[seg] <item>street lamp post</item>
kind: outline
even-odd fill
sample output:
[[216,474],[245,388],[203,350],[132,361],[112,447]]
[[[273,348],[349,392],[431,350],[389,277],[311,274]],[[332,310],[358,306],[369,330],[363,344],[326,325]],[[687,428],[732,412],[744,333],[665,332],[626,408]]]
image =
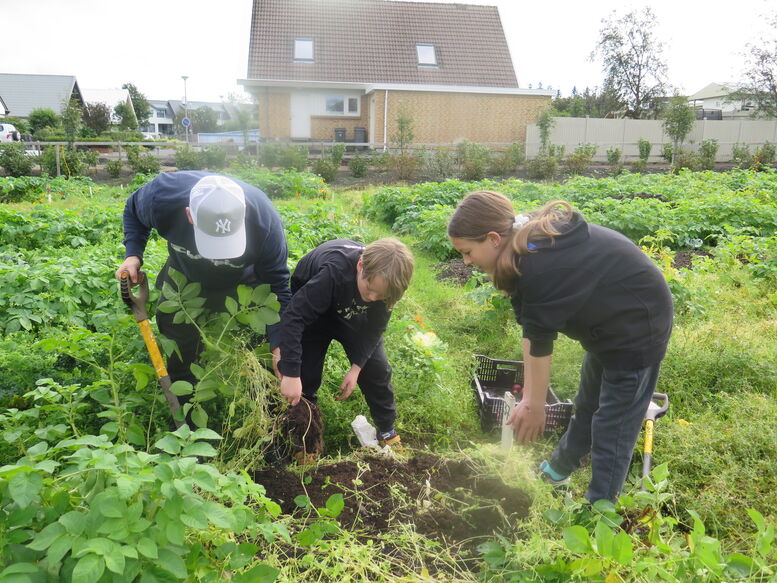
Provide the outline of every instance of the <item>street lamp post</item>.
[[[186,82],[189,76],[183,75],[182,77],[184,84],[184,103],[185,117],[188,121],[188,103],[186,87]],[[187,145],[189,142],[189,124],[185,125],[186,139]]]

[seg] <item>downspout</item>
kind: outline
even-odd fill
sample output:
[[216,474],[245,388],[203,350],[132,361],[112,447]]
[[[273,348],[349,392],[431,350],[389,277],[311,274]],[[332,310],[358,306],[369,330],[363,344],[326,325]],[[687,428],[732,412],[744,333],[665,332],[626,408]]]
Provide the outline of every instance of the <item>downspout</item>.
[[383,140],[384,144],[383,151],[387,151],[388,138],[387,137],[388,119],[387,121],[388,107],[388,90],[385,90],[384,97],[384,133]]

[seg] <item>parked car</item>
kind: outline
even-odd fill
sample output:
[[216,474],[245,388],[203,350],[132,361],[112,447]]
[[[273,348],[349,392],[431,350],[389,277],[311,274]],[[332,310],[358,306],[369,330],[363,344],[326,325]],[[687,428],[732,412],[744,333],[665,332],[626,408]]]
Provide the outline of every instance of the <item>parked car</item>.
[[12,142],[16,142],[20,141],[21,135],[12,124],[0,123],[0,143]]

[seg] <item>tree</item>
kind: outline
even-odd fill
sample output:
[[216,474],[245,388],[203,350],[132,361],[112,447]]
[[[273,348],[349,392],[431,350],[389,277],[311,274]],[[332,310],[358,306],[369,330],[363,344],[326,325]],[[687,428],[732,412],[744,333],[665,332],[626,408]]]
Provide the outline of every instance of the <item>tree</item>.
[[148,124],[151,111],[151,107],[145,95],[138,90],[134,84],[130,83],[124,83],[121,88],[127,90],[132,101],[135,117],[138,125],[144,125]]
[[58,127],[60,119],[58,115],[54,110],[46,108],[36,108],[38,109],[33,109],[28,117],[29,128],[31,133],[35,134],[40,130],[47,127],[54,128]]
[[111,108],[104,103],[98,102],[86,104],[83,111],[83,121],[84,125],[91,129],[98,135],[108,130],[111,125]]
[[662,124],[665,132],[673,140],[672,159],[673,164],[679,147],[684,141],[692,129],[696,119],[694,109],[688,103],[686,98],[679,96],[675,96],[670,102],[665,114]]
[[120,118],[119,127],[120,129],[131,130],[136,130],[138,127],[138,121],[133,107],[131,107],[125,102],[119,102],[114,108],[114,114]]
[[208,106],[201,106],[192,112],[192,123],[196,132],[215,132],[218,128],[218,118],[216,112]]
[[62,125],[67,141],[71,148],[77,137],[82,124],[82,117],[83,113],[82,108],[77,99],[72,98],[63,104],[62,117]]
[[744,73],[745,79],[738,90],[734,91],[727,97],[727,101],[739,101],[752,103],[754,107],[752,117],[777,118],[777,13],[770,18],[770,29],[773,34],[773,38],[761,38],[761,46],[749,44],[746,56],[747,68]]
[[667,88],[666,76],[667,67],[663,59],[663,44],[655,37],[656,18],[651,9],[647,6],[641,13],[633,11],[618,19],[615,12],[607,19],[603,19],[598,42],[591,56],[591,60],[601,57],[605,77],[605,84],[611,86],[620,100],[626,104],[627,109],[626,116],[636,119],[646,117],[656,99],[666,94]]

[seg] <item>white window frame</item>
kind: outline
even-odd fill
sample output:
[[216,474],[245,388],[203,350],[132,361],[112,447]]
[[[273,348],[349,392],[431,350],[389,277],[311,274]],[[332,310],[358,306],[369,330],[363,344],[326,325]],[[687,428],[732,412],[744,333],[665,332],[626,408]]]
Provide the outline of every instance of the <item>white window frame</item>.
[[294,49],[293,56],[294,62],[314,62],[315,49],[314,47],[314,39],[298,38],[294,40]]
[[[323,107],[324,115],[331,116],[345,116],[356,117],[360,116],[360,98],[352,95],[334,94],[326,94],[323,98]],[[342,101],[343,111],[329,111],[327,107],[329,100],[338,99]],[[352,99],[356,99],[356,111],[350,111],[350,103]]]
[[[435,45],[431,43],[416,43],[417,63],[419,67],[431,67],[435,68],[439,66],[436,51]],[[428,49],[432,49],[430,54]]]

